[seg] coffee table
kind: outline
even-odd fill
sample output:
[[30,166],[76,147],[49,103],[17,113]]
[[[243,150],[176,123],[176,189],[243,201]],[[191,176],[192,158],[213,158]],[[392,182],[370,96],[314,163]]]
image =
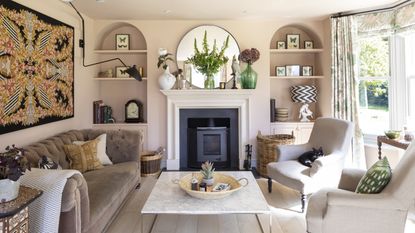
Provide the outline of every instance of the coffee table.
[[160,214],[193,215],[211,215],[234,214],[254,214],[256,217],[262,232],[265,232],[259,220],[258,214],[265,214],[269,215],[269,232],[272,233],[272,216],[271,211],[252,173],[248,171],[236,171],[232,172],[221,172],[221,173],[232,176],[237,179],[244,178],[248,179],[248,185],[236,192],[225,198],[216,200],[203,200],[192,197],[180,188],[174,181],[192,172],[163,172],[157,181],[151,193],[141,211],[141,232],[144,233],[144,215],[155,215],[149,231],[151,233],[158,216]]

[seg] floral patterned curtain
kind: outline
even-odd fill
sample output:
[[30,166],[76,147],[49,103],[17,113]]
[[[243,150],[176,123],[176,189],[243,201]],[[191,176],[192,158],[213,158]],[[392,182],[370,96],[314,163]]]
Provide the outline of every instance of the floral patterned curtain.
[[396,10],[395,15],[395,25],[397,32],[404,32],[410,30],[415,30],[415,2],[411,4],[407,5],[400,8]]
[[360,15],[354,17],[353,20],[356,21],[359,36],[371,35],[376,34],[376,35],[383,34],[390,34],[404,32],[410,30],[415,30],[415,3],[411,3],[391,10]]
[[333,18],[331,20],[332,50],[332,107],[333,117],[346,120],[353,122],[355,125],[355,129],[352,147],[352,161],[353,165],[361,168],[365,168],[365,163],[362,132],[359,126],[358,97],[358,80],[356,79],[355,64],[355,57],[353,47],[353,42],[357,31],[352,16],[345,17]]

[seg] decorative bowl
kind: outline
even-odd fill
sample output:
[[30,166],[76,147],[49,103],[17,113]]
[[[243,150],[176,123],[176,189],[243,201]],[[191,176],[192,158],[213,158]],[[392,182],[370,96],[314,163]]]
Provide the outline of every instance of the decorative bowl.
[[[191,181],[193,177],[193,174],[189,174],[181,178],[178,182],[179,186],[187,193],[191,196],[196,198],[209,200],[220,199],[230,195],[235,192],[248,185],[248,179],[244,178],[237,180],[231,176],[218,173],[214,173],[214,182],[213,187],[218,183],[226,183],[231,186],[230,190],[217,192],[206,192],[191,190]],[[194,175],[198,180],[199,184],[203,178],[201,174]],[[241,184],[240,181],[245,180],[246,184]]]
[[390,139],[398,139],[400,136],[401,131],[397,130],[387,130],[389,131],[385,131],[385,135]]

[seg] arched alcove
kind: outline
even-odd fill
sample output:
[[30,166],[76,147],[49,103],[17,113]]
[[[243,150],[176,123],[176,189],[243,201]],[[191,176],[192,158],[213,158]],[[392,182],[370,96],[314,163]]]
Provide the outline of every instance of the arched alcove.
[[280,28],[276,31],[271,39],[270,44],[270,49],[276,49],[276,42],[279,41],[286,41],[286,35],[289,34],[299,34],[300,36],[300,49],[304,49],[304,41],[309,40],[313,41],[314,43],[314,48],[319,49],[323,48],[322,47],[322,43],[318,35],[312,30],[307,27],[300,25],[287,25]]
[[131,24],[123,22],[118,22],[109,25],[102,30],[97,34],[96,50],[115,50],[115,40],[116,34],[130,34],[130,50],[146,50],[147,46],[146,41],[143,34],[138,28]]

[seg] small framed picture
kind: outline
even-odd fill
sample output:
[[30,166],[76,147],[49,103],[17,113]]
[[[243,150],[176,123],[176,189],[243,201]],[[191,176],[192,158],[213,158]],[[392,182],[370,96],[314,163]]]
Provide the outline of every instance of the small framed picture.
[[304,40],[304,49],[313,49],[314,47],[313,41],[306,40],[305,42]]
[[115,66],[116,76],[118,78],[128,78],[130,77],[128,73],[127,74],[126,69],[127,69],[130,67],[118,66],[116,68]]
[[129,50],[130,48],[130,35],[128,34],[116,34],[116,50]]
[[276,44],[276,48],[279,49],[286,49],[286,42],[284,41],[277,41]]
[[300,65],[287,65],[286,68],[286,76],[300,76]]
[[312,76],[313,74],[313,67],[311,66],[302,66],[302,76]]
[[298,34],[287,34],[287,49],[299,49],[300,47],[300,35]]
[[276,66],[275,69],[276,76],[286,76],[286,67],[284,66]]

